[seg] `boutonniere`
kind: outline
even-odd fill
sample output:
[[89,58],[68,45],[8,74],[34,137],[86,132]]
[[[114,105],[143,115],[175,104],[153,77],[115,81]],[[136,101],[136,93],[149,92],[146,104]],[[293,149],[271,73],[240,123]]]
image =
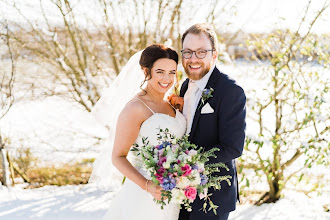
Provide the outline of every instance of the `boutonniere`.
[[199,108],[204,105],[209,98],[213,97],[212,92],[213,94],[214,89],[212,88],[208,89],[204,89],[202,92],[201,100],[201,104],[200,104]]

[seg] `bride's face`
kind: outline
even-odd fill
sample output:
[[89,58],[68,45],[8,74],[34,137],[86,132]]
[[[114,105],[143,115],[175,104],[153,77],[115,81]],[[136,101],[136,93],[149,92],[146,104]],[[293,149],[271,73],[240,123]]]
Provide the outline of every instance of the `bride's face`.
[[161,93],[166,93],[171,87],[174,83],[175,81],[175,77],[177,68],[177,64],[174,60],[166,58],[163,58],[156,61],[151,69],[151,78],[148,82],[148,86],[149,86],[155,91]]

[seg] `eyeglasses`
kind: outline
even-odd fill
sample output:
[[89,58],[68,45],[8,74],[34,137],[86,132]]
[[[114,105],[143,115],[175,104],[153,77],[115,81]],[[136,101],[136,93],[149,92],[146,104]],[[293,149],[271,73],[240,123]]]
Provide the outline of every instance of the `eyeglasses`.
[[195,54],[195,55],[198,59],[202,59],[206,57],[208,51],[214,51],[214,49],[207,50],[201,49],[200,49],[196,51],[186,50],[181,50],[182,56],[186,59],[190,59],[192,56],[194,52]]

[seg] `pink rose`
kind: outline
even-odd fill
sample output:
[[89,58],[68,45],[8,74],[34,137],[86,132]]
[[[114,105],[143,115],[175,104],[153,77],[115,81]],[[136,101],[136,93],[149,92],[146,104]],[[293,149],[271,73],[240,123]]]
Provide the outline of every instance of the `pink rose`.
[[197,189],[194,187],[187,187],[184,192],[185,195],[188,199],[193,201],[194,200],[195,200],[197,193]]
[[186,164],[183,168],[182,166],[181,169],[184,173],[183,172],[183,176],[187,176],[190,175],[190,174],[192,170],[190,166],[191,165]]
[[160,174],[156,173],[155,175],[157,180],[161,183],[159,184],[162,184],[164,180],[164,177]]

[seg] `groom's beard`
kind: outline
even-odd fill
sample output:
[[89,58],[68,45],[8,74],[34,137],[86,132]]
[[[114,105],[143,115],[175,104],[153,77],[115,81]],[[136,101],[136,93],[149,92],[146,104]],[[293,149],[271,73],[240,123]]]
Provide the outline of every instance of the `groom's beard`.
[[[187,62],[184,66],[185,71],[189,79],[196,80],[198,80],[202,78],[210,71],[211,67],[211,63],[210,63],[206,66],[205,64],[201,62],[202,63],[197,63]],[[193,64],[201,65],[201,67],[199,71],[197,72],[190,72],[189,65],[190,65]]]

